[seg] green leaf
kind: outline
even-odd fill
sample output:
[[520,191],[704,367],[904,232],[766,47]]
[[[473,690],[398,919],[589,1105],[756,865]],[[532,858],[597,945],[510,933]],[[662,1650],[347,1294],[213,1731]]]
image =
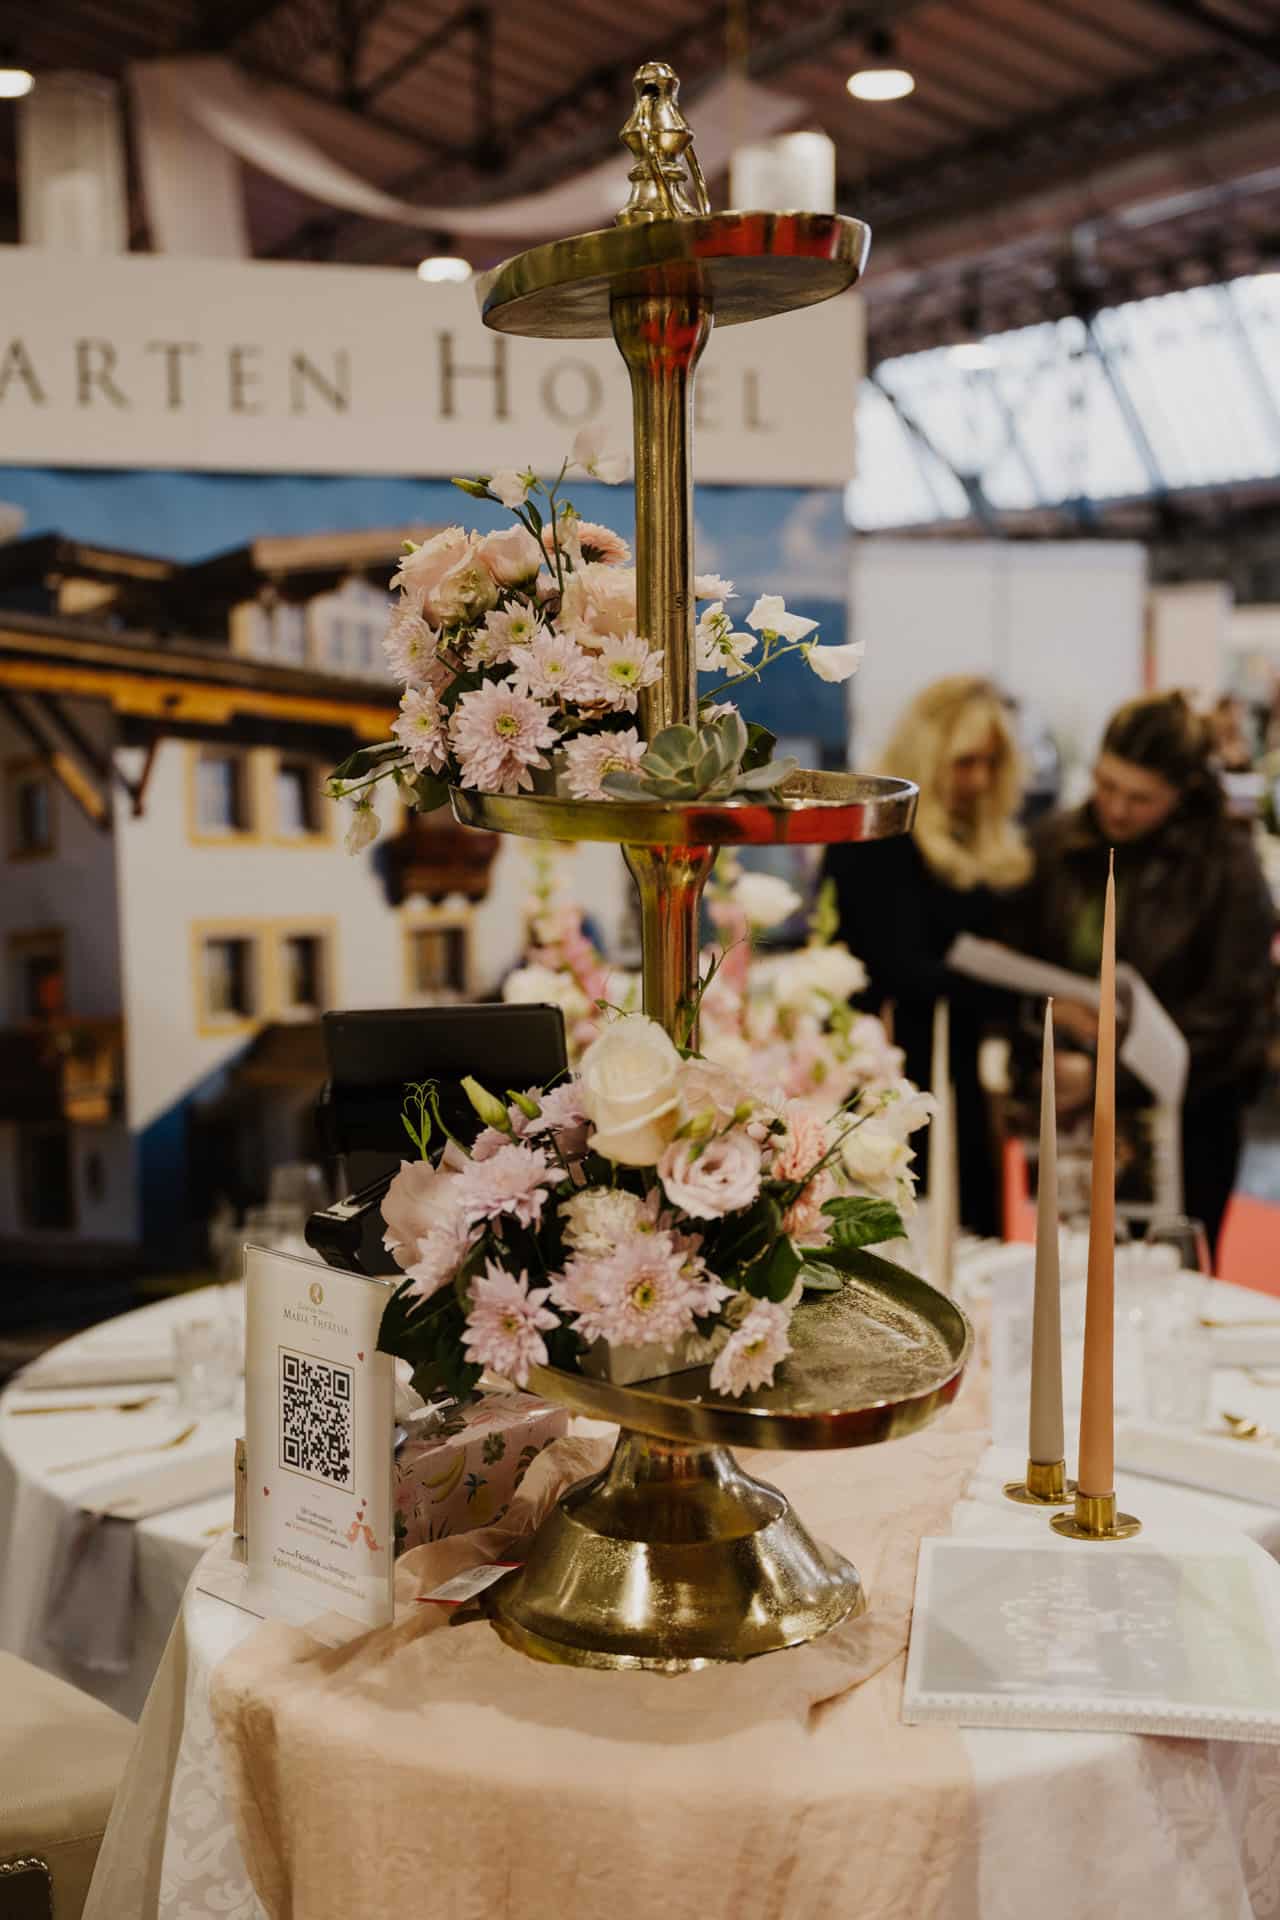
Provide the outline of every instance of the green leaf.
[[821,1258],[815,1253],[805,1255],[798,1277],[801,1283],[807,1291],[822,1292],[837,1292],[844,1286],[847,1277],[840,1268]]
[[786,1234],[780,1235],[766,1255],[746,1270],[739,1281],[743,1289],[754,1296],[776,1302],[784,1300],[792,1290],[803,1265],[803,1257]]
[[390,740],[357,749],[333,771],[329,778],[333,781],[353,782],[366,778],[389,763],[404,758],[404,749],[398,740]]
[[414,811],[425,814],[435,811],[449,802],[449,787],[445,780],[435,774],[424,772],[406,784],[407,789],[402,796]]
[[832,1222],[832,1233],[836,1245],[850,1250],[905,1237],[905,1228],[898,1208],[890,1202],[872,1197],[841,1196],[827,1201],[821,1210]]
[[768,763],[777,744],[776,736],[769,728],[752,721],[747,727],[748,744],[741,761],[742,772],[749,772]]
[[708,1256],[712,1269],[727,1278],[746,1269],[769,1252],[781,1232],[781,1216],[778,1206],[771,1196],[763,1195],[748,1209],[727,1217],[722,1227],[712,1236]]

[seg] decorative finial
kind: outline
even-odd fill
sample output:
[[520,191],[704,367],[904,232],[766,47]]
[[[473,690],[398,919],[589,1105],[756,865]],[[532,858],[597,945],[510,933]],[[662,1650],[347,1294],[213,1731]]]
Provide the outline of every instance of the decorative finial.
[[629,200],[617,217],[618,225],[695,216],[711,212],[704,176],[693,148],[693,134],[678,106],[679,81],[673,69],[663,62],[647,62],[638,69],[634,81],[636,103],[619,137],[636,159],[628,177],[632,187]]

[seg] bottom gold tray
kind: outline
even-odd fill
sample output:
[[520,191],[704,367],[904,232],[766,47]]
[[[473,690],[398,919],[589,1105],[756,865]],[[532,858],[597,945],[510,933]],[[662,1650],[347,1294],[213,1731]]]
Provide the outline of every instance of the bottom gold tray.
[[916,1276],[868,1254],[857,1256],[858,1273],[839,1291],[802,1302],[792,1319],[793,1350],[769,1389],[733,1401],[711,1394],[707,1367],[624,1386],[544,1367],[530,1372],[530,1388],[578,1413],[621,1424],[617,1447],[605,1470],[567,1490],[540,1526],[522,1568],[488,1591],[483,1605],[504,1641],[532,1657],[565,1665],[680,1672],[715,1663],[740,1662],[804,1643],[866,1610],[867,1596],[854,1566],[813,1539],[782,1493],[744,1471],[730,1450],[732,1443],[779,1450],[862,1446],[912,1432],[926,1424],[957,1392],[971,1346],[971,1330],[959,1308]]

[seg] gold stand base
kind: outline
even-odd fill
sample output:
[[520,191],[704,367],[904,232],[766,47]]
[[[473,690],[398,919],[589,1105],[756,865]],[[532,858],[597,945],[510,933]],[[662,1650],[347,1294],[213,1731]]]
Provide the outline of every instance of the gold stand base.
[[1054,1530],[1065,1537],[1084,1540],[1114,1540],[1131,1538],[1140,1532],[1142,1523],[1134,1516],[1117,1512],[1115,1494],[1090,1495],[1077,1491],[1073,1512],[1054,1515],[1050,1523]]
[[1005,1497],[1016,1503],[1038,1506],[1052,1505],[1064,1506],[1076,1492],[1076,1482],[1067,1480],[1064,1460],[1046,1463],[1029,1459],[1025,1481],[1006,1483],[1003,1489]]
[[491,1590],[483,1604],[500,1638],[527,1655],[562,1665],[682,1672],[717,1663],[736,1663],[807,1642],[866,1610],[866,1594],[854,1567],[812,1539],[779,1491],[747,1475],[726,1447],[680,1445],[625,1430],[605,1471],[569,1489],[539,1526],[523,1569]]

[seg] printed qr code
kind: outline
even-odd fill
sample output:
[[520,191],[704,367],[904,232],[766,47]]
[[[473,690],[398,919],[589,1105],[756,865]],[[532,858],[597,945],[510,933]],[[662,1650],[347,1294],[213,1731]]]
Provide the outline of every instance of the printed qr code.
[[283,1468],[348,1491],[354,1491],[352,1397],[352,1369],[281,1348],[280,1353],[280,1463]]

